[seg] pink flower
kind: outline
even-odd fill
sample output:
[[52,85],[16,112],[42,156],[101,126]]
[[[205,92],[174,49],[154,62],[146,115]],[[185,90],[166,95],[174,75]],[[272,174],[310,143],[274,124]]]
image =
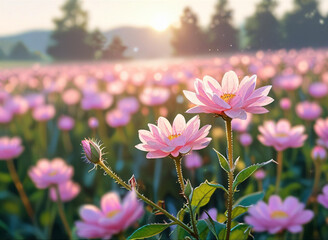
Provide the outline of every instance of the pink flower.
[[326,84],[321,82],[314,82],[316,83],[312,83],[309,88],[309,94],[315,98],[321,98],[327,95],[328,93],[328,88]]
[[254,177],[258,180],[263,180],[265,178],[266,174],[264,170],[262,169],[257,170],[254,174]]
[[282,98],[279,103],[281,108],[284,110],[289,110],[291,107],[291,102],[289,98]]
[[82,146],[84,155],[84,159],[91,162],[96,164],[97,163],[100,161],[102,161],[102,153],[101,144],[99,143],[97,143],[93,140],[89,139],[85,139],[81,141]]
[[10,160],[18,157],[23,152],[24,148],[21,144],[21,139],[18,137],[8,138],[10,137],[0,137],[0,160]]
[[289,196],[283,202],[279,196],[274,195],[269,198],[269,203],[267,204],[262,201],[259,202],[255,205],[250,207],[248,211],[250,215],[245,217],[246,223],[252,225],[254,231],[258,232],[262,232],[267,231],[271,234],[275,234],[281,231],[286,230],[292,233],[297,233],[302,231],[302,225],[308,223],[313,218],[314,214],[311,210],[304,210],[305,206],[304,204],[299,202],[297,198]]
[[172,126],[166,118],[162,117],[159,118],[157,126],[152,124],[148,124],[150,131],[144,130],[139,130],[139,137],[142,143],[135,146],[141,151],[147,151],[147,158],[162,158],[170,155],[177,158],[180,154],[184,155],[193,150],[197,150],[205,148],[211,140],[211,138],[206,137],[208,134],[211,127],[209,124],[199,129],[200,123],[199,117],[197,116],[194,117],[186,123],[185,118],[179,113],[175,118]]
[[[76,197],[79,193],[80,191],[80,187],[77,183],[73,182],[70,180],[67,181],[58,185],[59,191],[59,193],[61,201],[66,202],[70,201]],[[56,202],[57,200],[57,195],[56,191],[54,187],[51,187],[49,191],[49,195],[52,201]]]
[[128,228],[139,219],[141,218],[144,213],[143,207],[142,203],[137,200],[136,194],[133,190],[127,194],[122,204],[119,197],[115,192],[111,192],[104,195],[101,199],[100,206],[101,204],[101,209],[93,205],[88,204],[81,207],[79,213],[81,220],[75,223],[77,230],[77,236],[84,238],[97,238],[108,239],[112,237],[112,236],[121,232]]
[[324,193],[318,195],[317,200],[318,202],[326,208],[328,209],[328,185],[325,185],[323,188],[322,192]]
[[273,146],[277,151],[281,151],[290,148],[295,148],[302,147],[307,137],[304,133],[305,129],[304,126],[300,125],[291,128],[290,122],[285,119],[281,119],[276,123],[273,121],[266,121],[263,126],[259,126],[259,130],[262,135],[258,136],[259,141],[264,145],[269,146]]
[[297,104],[296,108],[296,112],[298,116],[302,119],[307,120],[313,120],[317,118],[321,115],[322,111],[321,107],[315,102],[304,101],[302,102]]
[[10,110],[9,110],[4,107],[1,107],[0,105],[0,123],[7,123],[11,122],[11,121],[13,117],[13,115]]
[[319,145],[323,146],[328,147],[328,118],[324,119],[320,118],[321,119],[316,120],[314,127],[314,129],[316,133],[320,138],[317,142]]
[[245,147],[250,145],[253,141],[252,136],[248,133],[243,133],[239,136],[239,140],[243,147],[244,145]]
[[274,84],[279,87],[279,88],[284,90],[291,91],[297,89],[302,84],[302,80],[301,76],[297,75],[291,74],[287,72],[280,76],[274,79]]
[[90,117],[88,121],[88,124],[91,129],[95,129],[98,128],[99,124],[99,123],[98,119],[94,117]]
[[138,100],[134,97],[126,97],[128,98],[124,98],[120,100],[119,100],[118,104],[118,108],[123,111],[127,113],[132,114],[137,112],[139,108],[139,104]]
[[80,101],[81,97],[81,95],[79,91],[73,88],[72,88],[64,91],[62,95],[62,100],[68,105],[72,105],[76,104]]
[[140,101],[144,104],[148,106],[155,106],[160,105],[164,103],[168,100],[170,96],[170,92],[169,89],[160,87],[146,87],[139,96]]
[[30,108],[34,108],[38,106],[43,105],[45,102],[45,98],[43,94],[33,93],[31,94],[29,94],[25,96],[25,98],[27,101]]
[[47,121],[53,118],[54,117],[56,112],[54,106],[52,105],[41,105],[35,108],[34,109],[32,114],[34,119],[37,121]]
[[61,116],[58,121],[58,127],[60,130],[67,131],[71,130],[74,126],[75,125],[75,121],[72,117],[66,116]]
[[311,156],[313,160],[325,160],[327,157],[327,153],[325,149],[321,146],[316,146],[312,149]]
[[66,164],[66,163],[63,159],[59,158],[54,158],[51,162],[47,159],[41,159],[37,162],[36,166],[30,168],[28,172],[28,174],[36,186],[38,188],[43,189],[48,187],[54,184],[60,184],[69,180],[72,176],[74,171],[72,167]]
[[197,106],[195,106],[187,111],[189,113],[213,113],[221,115],[226,115],[231,118],[235,118],[246,119],[247,117],[246,112],[257,114],[262,114],[269,111],[262,106],[267,105],[273,101],[273,98],[267,96],[272,86],[266,86],[255,90],[257,76],[253,75],[250,79],[247,75],[239,84],[238,77],[235,72],[231,71],[224,74],[221,86],[216,80],[209,76],[205,76],[203,80],[196,79],[194,86],[196,92],[183,91],[187,99]]
[[202,165],[202,158],[197,152],[193,151],[190,152],[190,153],[185,156],[185,161],[184,161],[186,168],[191,169],[189,170],[200,168]]
[[81,106],[83,110],[100,109],[106,109],[110,107],[112,105],[113,101],[113,97],[107,93],[96,93],[92,92],[94,93],[89,93],[84,96],[81,103]]
[[119,109],[115,109],[110,111],[106,113],[106,121],[108,125],[114,128],[119,127],[125,126],[126,125],[130,122],[131,118],[130,114]]
[[242,133],[246,131],[248,127],[251,122],[252,118],[252,114],[248,113],[247,114],[247,119],[244,120],[240,119],[236,118],[238,119],[233,119],[231,123],[232,129],[232,130]]
[[29,107],[28,101],[23,98],[24,97],[18,96],[14,96],[16,97],[10,98],[5,102],[5,108],[12,112],[13,114],[17,114],[20,115],[24,114],[28,111]]

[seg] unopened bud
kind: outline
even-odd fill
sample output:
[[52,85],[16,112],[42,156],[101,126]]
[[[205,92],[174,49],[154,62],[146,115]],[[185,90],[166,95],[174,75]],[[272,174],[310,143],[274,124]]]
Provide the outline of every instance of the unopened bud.
[[326,159],[327,157],[327,153],[325,149],[321,146],[315,146],[312,151],[311,154],[313,160],[320,160],[322,161]]
[[132,175],[132,177],[128,180],[130,181],[128,181],[130,186],[131,186],[132,189],[137,187],[137,183],[136,179],[134,175]]
[[96,164],[101,161],[102,155],[101,150],[99,145],[92,140],[88,139],[84,139],[86,140],[82,140],[82,145],[85,157],[85,158],[91,162]]

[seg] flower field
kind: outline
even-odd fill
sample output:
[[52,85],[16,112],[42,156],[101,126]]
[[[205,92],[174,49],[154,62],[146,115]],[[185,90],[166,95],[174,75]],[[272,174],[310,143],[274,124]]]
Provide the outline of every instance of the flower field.
[[129,61],[117,63],[76,63],[0,69],[0,229],[1,239],[226,239],[326,239],[328,235],[328,166],[327,162],[328,130],[328,50],[301,49],[297,50],[261,51],[218,58],[193,58],[153,62]]

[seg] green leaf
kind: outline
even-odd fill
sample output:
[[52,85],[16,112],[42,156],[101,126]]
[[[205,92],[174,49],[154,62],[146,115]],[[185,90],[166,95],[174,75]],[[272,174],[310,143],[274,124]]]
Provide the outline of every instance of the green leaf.
[[248,207],[255,204],[259,201],[263,199],[264,195],[264,192],[257,192],[244,196],[236,201],[234,205],[234,207],[239,205],[243,206]]
[[197,211],[197,209],[207,204],[209,201],[212,195],[216,189],[215,187],[209,185],[205,182],[203,183],[202,183],[196,188],[194,190],[192,198],[191,205],[195,207]]
[[218,157],[221,168],[225,170],[228,174],[230,171],[230,169],[228,161],[222,154],[215,149],[213,147],[213,149],[216,153]]
[[249,235],[250,230],[251,230],[250,226],[246,224],[241,223],[231,229],[230,238],[230,239],[247,240]]
[[186,185],[185,186],[184,193],[189,200],[190,200],[192,199],[193,189],[189,180],[188,178]]
[[196,225],[200,239],[206,239],[209,232],[209,228],[208,228],[206,223],[205,220],[199,220]]
[[[217,240],[219,240],[219,234],[222,229],[225,229],[226,226],[223,224],[219,223],[215,221],[213,221],[213,220],[207,212],[206,213],[208,216],[209,217],[205,219],[206,224],[209,229],[213,234]],[[209,235],[208,238],[212,239]]]
[[[234,206],[232,210],[232,214],[231,216],[232,220],[238,217],[246,212],[247,212],[248,208],[249,207],[245,206],[237,205],[238,206]],[[227,210],[225,213],[226,216],[228,216]]]
[[174,224],[172,223],[170,224],[151,224],[145,225],[141,227],[131,234],[128,238],[129,239],[142,239],[151,237],[156,235],[160,233],[166,229],[170,226]]
[[223,190],[228,194],[228,190],[222,185],[217,183],[209,182],[206,180],[205,183],[212,187],[219,188]]
[[270,160],[266,162],[261,163],[252,165],[246,168],[239,172],[233,182],[233,189],[235,189],[238,185],[244,181],[249,177],[258,169],[263,166],[275,161],[271,159],[272,160]]

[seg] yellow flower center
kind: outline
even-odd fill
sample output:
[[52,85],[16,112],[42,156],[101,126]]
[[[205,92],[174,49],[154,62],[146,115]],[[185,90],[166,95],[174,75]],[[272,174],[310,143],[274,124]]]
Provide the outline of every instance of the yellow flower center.
[[50,176],[55,176],[57,173],[58,172],[54,170],[49,173],[47,174]]
[[182,134],[178,133],[180,134],[173,134],[169,136],[168,137],[169,140],[172,140],[180,136]]
[[280,210],[275,210],[277,211],[273,211],[270,216],[272,217],[270,218],[277,219],[281,219],[289,217],[287,216],[289,215],[285,212]]
[[278,137],[282,137],[280,138],[285,137],[289,136],[285,133],[276,133],[275,136]]
[[231,99],[237,95],[234,94],[223,94],[223,96],[222,94],[220,98],[224,100],[225,102],[229,102],[230,100]]
[[116,214],[120,212],[120,210],[113,210],[109,212],[108,212],[106,216],[109,218],[111,218],[116,215]]

